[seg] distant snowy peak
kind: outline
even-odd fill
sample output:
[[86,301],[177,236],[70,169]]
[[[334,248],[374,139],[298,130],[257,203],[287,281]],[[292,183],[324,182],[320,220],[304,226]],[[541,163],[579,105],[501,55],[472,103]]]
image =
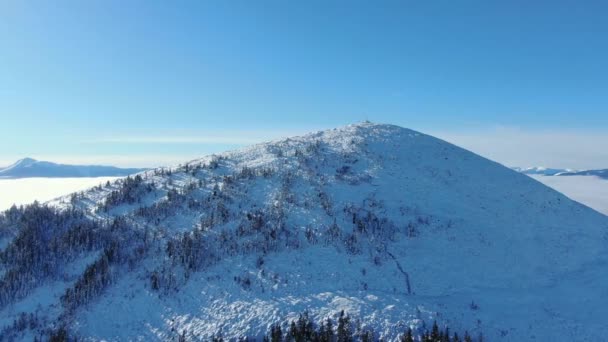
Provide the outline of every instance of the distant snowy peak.
[[32,158],[24,158],[17,161],[17,162],[12,165],[12,167],[28,167],[38,162],[38,161]]
[[608,179],[608,169],[600,169],[596,170],[590,170],[576,171],[560,173],[559,176],[594,176],[599,177],[604,179]]
[[8,178],[12,179],[21,178],[42,177],[55,178],[78,177],[116,177],[125,176],[147,170],[139,168],[120,168],[109,166],[85,165],[72,165],[60,164],[44,161],[39,161],[32,158],[24,158],[5,168],[0,168],[0,178]]
[[531,167],[525,168],[517,167],[513,167],[513,170],[518,171],[518,172],[530,175],[538,175],[553,176],[566,172],[571,172],[574,170],[566,169],[555,168],[537,167]]
[[557,176],[596,176],[601,178],[608,179],[608,169],[586,170],[563,169],[557,168],[535,167],[524,168],[518,167],[513,167],[512,169],[518,172],[529,175]]

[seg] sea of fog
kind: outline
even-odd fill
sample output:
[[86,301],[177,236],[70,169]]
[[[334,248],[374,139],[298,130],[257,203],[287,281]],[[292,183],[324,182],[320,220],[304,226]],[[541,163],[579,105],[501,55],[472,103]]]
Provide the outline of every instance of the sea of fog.
[[533,175],[531,177],[577,201],[586,205],[604,214],[608,215],[608,180],[593,176],[547,176]]
[[100,177],[96,178],[34,178],[12,179],[0,179],[0,211],[10,208],[14,204],[18,205],[31,203],[35,201],[44,202],[74,192],[79,191],[110,181],[117,179],[117,177]]
[[[43,202],[77,191],[86,189],[116,178],[117,177],[101,177],[99,178],[35,178],[13,179],[0,179],[0,211],[7,209],[14,204],[18,205],[31,203],[36,200]],[[530,176],[535,179],[563,193],[569,197],[586,205],[598,211],[608,215],[608,181],[592,176]]]

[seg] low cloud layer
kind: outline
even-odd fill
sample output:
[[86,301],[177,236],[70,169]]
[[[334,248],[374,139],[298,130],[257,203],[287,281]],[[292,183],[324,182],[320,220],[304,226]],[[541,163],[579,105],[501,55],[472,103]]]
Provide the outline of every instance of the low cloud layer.
[[531,177],[573,199],[590,207],[608,216],[608,181],[594,176],[569,176],[565,177],[553,176],[540,176],[536,175]]
[[583,169],[608,168],[608,132],[550,131],[535,131],[512,128],[499,127],[476,132],[429,132],[430,134],[472,151],[485,157],[496,161],[508,166],[544,166],[549,167]]
[[117,177],[100,177],[98,178],[36,178],[14,179],[0,179],[0,192],[3,196],[0,196],[0,211],[8,209],[14,204],[17,205],[29,204],[36,200],[43,203],[52,199],[69,194],[76,191],[81,191],[109,181],[113,181]]

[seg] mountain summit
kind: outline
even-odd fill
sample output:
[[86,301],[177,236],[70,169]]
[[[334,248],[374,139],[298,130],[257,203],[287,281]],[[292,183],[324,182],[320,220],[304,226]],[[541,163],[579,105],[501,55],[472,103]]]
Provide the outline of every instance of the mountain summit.
[[30,167],[38,161],[34,159],[26,157],[26,158],[21,159],[19,160],[10,167]]
[[[208,340],[217,336],[229,341],[246,337],[261,339],[279,324],[284,333],[302,312],[315,324],[340,320],[341,334],[369,332],[375,339],[396,340],[410,327],[415,334],[436,321],[440,326],[484,336],[485,341],[550,341],[601,340],[607,335],[605,295],[608,284],[608,218],[519,173],[434,137],[396,126],[363,123],[262,144],[199,159],[171,168],[155,169],[40,206],[12,209],[0,217],[1,246],[0,317],[4,335],[17,339],[67,335],[89,340]],[[343,310],[351,321],[340,318]]]
[[119,168],[110,166],[82,165],[70,165],[60,164],[44,161],[40,161],[30,158],[24,158],[5,168],[0,168],[0,178],[20,178],[43,177],[55,178],[74,177],[118,177],[125,176],[146,170],[147,169],[129,168]]

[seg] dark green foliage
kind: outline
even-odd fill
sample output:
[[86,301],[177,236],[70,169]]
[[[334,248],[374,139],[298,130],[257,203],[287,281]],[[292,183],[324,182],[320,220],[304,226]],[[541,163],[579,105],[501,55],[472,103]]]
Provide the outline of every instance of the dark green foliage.
[[[315,325],[306,312],[300,315],[298,319],[285,323],[276,323],[271,326],[269,336],[264,336],[263,341],[276,342],[330,342],[349,341],[364,342],[379,341],[371,330],[362,330],[358,322],[356,331],[353,330],[350,317],[342,311],[338,317],[337,327],[334,332],[334,325],[332,319],[328,318],[322,321],[319,325]],[[429,342],[461,342],[460,336],[456,333],[452,335],[447,327],[442,331],[435,321],[430,331],[421,327],[415,331],[409,327],[399,339],[400,342],[412,342],[416,341]],[[473,341],[467,332],[464,333],[464,341]],[[289,327],[284,334],[282,327]],[[477,342],[481,340],[474,340]]]
[[105,202],[102,207],[103,211],[107,211],[113,207],[123,204],[133,204],[139,202],[144,195],[153,191],[155,188],[153,183],[145,183],[143,178],[139,175],[134,176],[136,177],[128,177],[120,181],[120,187],[116,190],[112,191],[106,198]]
[[321,329],[321,332],[319,341],[324,342],[330,342],[334,340],[334,330],[332,320],[328,318],[325,325],[325,330]]
[[[98,254],[97,259],[87,266],[80,276],[61,298],[61,304],[65,309],[58,319],[60,323],[79,308],[97,298],[110,285],[115,281],[122,268],[133,268],[137,262],[144,258],[150,240],[146,230],[134,229],[124,218],[102,221],[89,218],[81,211],[73,209],[59,209],[35,203],[24,207],[14,207],[0,216],[0,234],[13,235],[7,245],[0,253],[0,266],[6,270],[0,278],[0,309],[26,296],[38,286],[43,286],[46,281],[64,277],[66,273],[66,265],[83,257]],[[65,328],[54,330],[44,330],[47,323],[39,321],[35,314],[23,314],[18,316],[12,325],[5,325],[0,332],[0,340],[19,340],[25,331],[36,332],[44,335],[41,340],[63,341],[72,340]]]
[[405,334],[401,336],[400,341],[403,342],[414,342],[413,333],[411,328],[409,326]]
[[362,333],[361,332],[360,338],[361,342],[372,342],[374,341],[374,337],[372,332],[370,331],[366,331]]
[[441,340],[438,326],[436,320],[433,324],[430,336],[433,341],[439,341]]
[[76,282],[72,288],[68,288],[65,293],[61,298],[61,302],[69,312],[97,297],[113,281],[112,276],[111,265],[116,262],[118,258],[117,254],[118,246],[109,246],[104,252],[96,261],[87,267],[80,279]]
[[83,252],[102,248],[108,244],[111,239],[111,227],[85,217],[83,213],[72,209],[63,211],[35,203],[24,207],[10,209],[0,220],[0,230],[9,229],[15,229],[15,236],[7,246],[0,253],[0,264],[5,267],[6,271],[0,279],[0,307],[25,296],[35,287],[40,284],[46,279],[56,276],[61,270],[62,265],[74,259]]
[[69,338],[67,330],[63,327],[61,327],[55,331],[50,334],[49,338],[49,342],[68,342]]
[[337,341],[340,342],[351,342],[352,340],[352,329],[349,316],[345,314],[343,310],[342,310],[340,314],[340,316],[338,320],[337,335]]
[[270,335],[270,342],[281,342],[283,339],[283,335],[281,327],[279,324],[274,324],[273,326],[272,324]]

